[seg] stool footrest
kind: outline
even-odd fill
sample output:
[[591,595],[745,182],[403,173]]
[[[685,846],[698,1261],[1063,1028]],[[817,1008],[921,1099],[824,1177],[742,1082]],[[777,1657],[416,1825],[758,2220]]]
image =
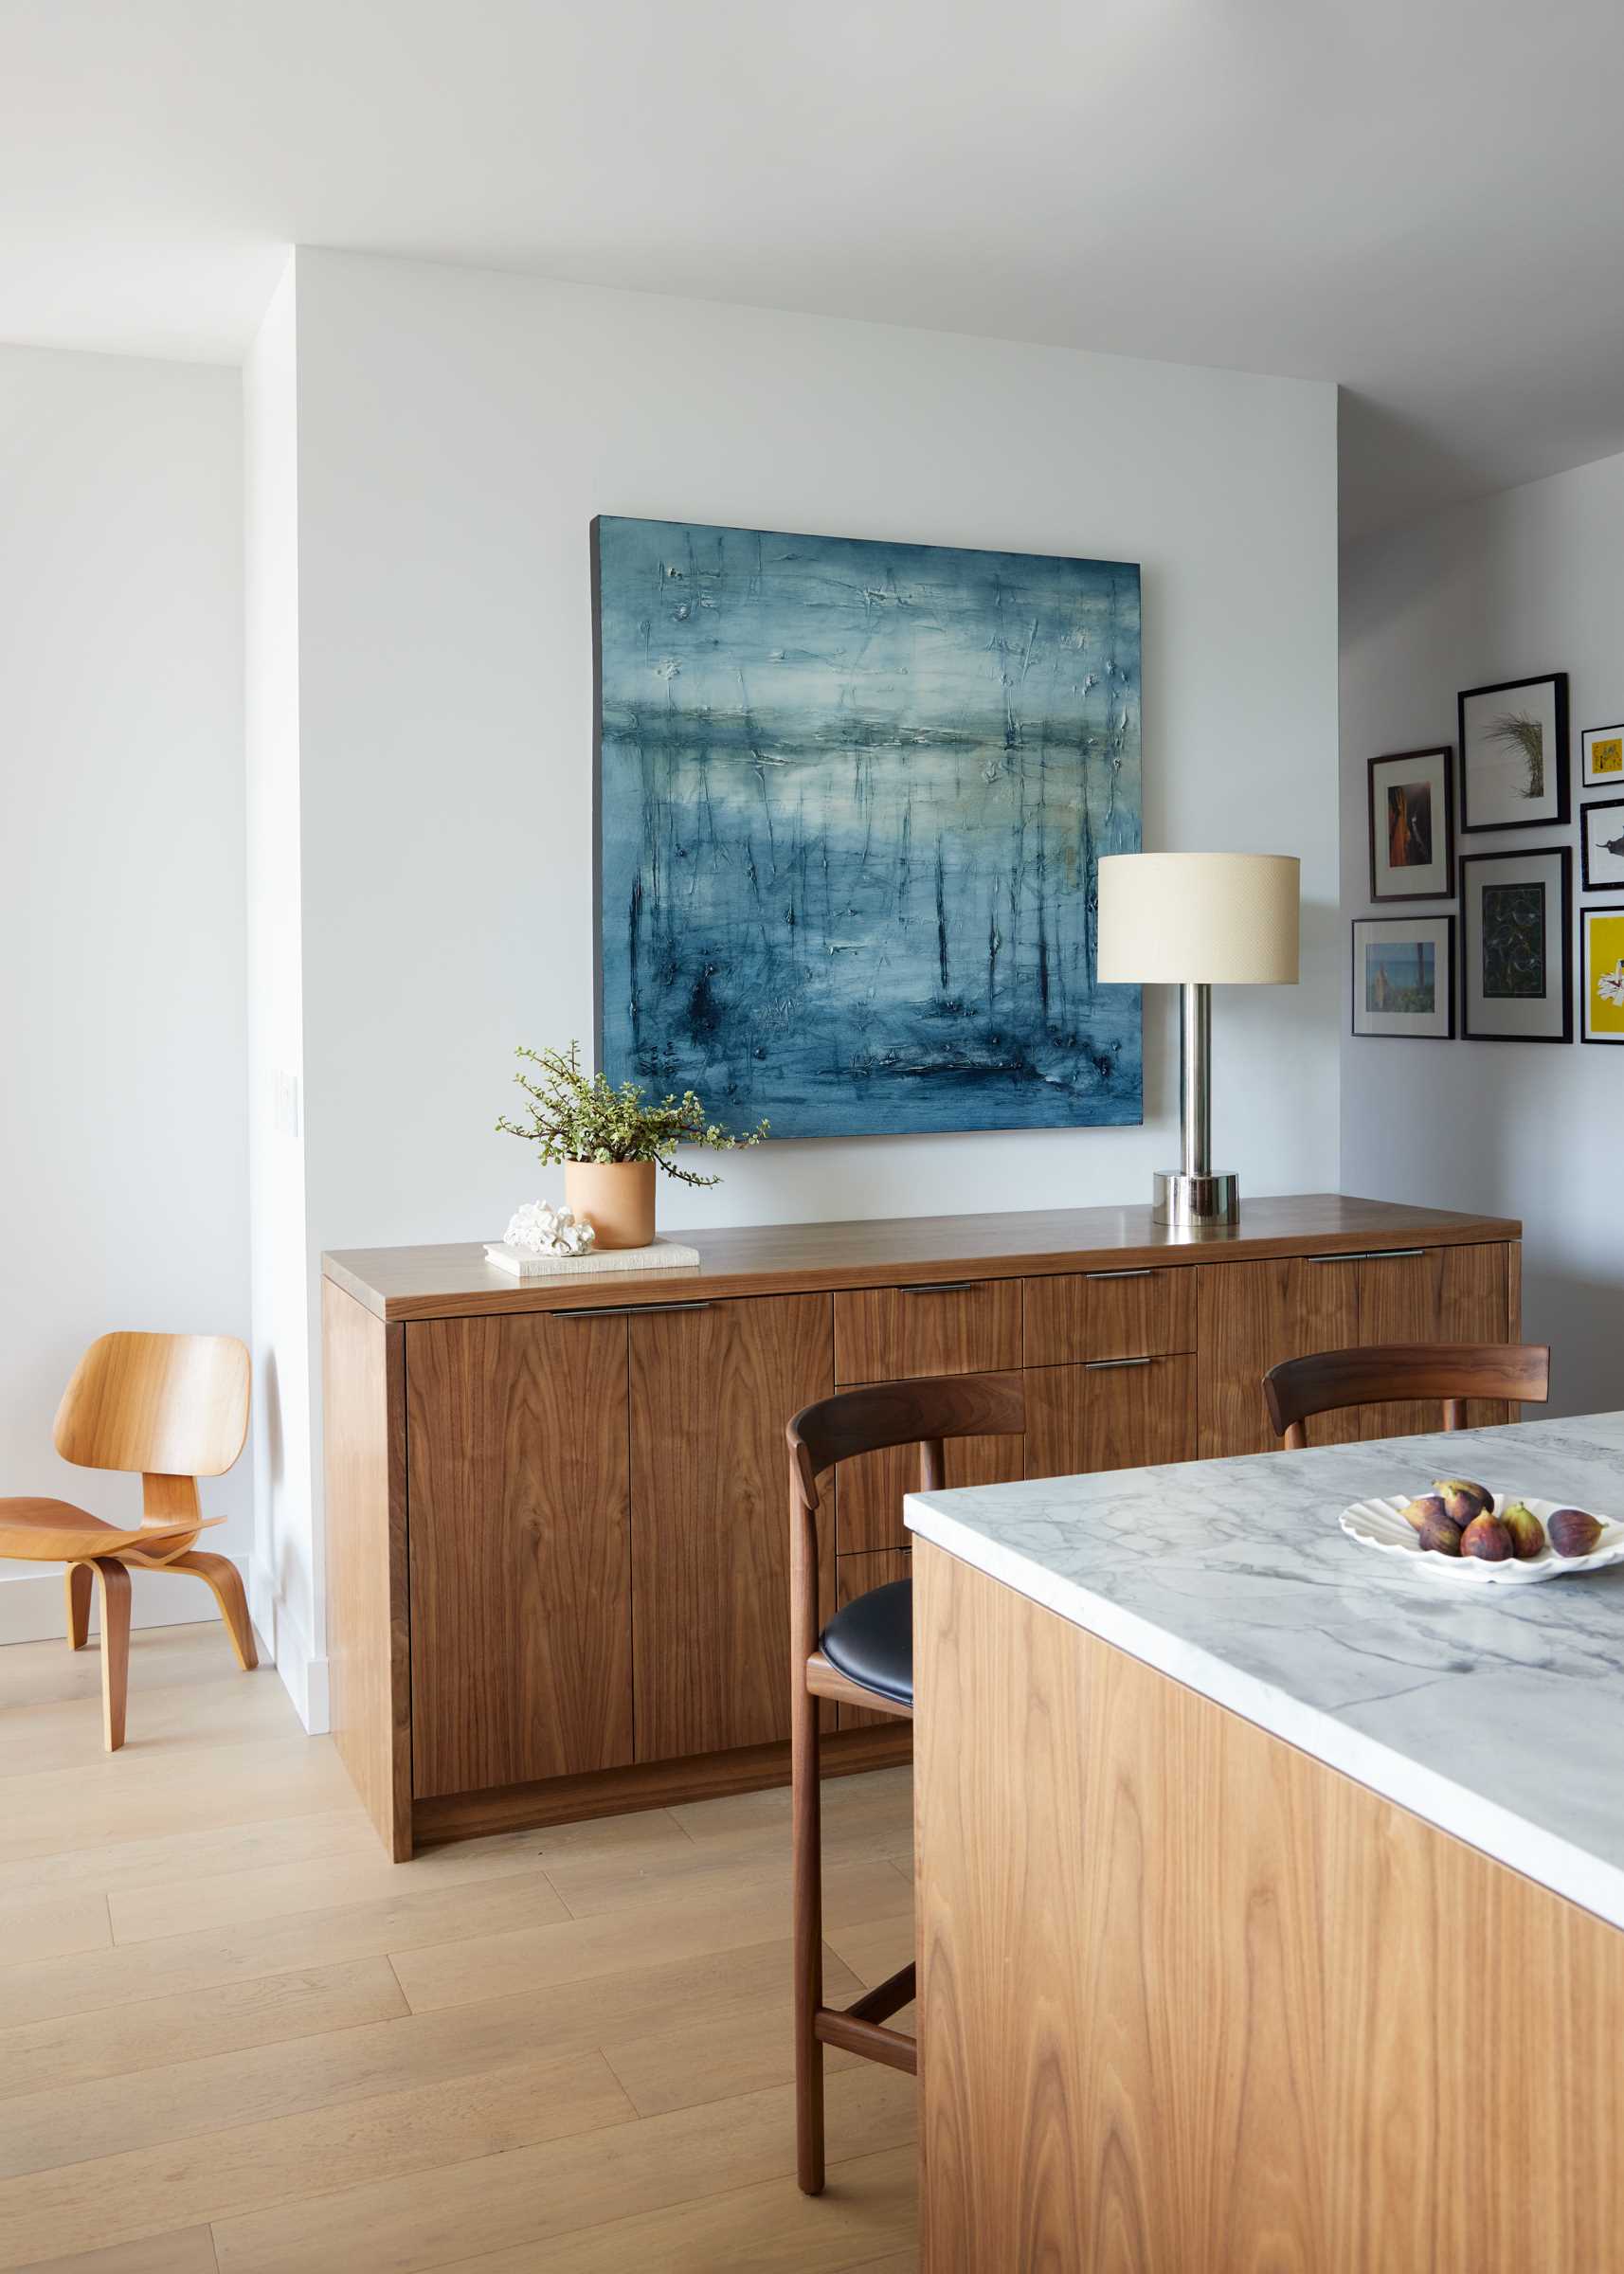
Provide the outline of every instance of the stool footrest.
[[916,1966],[911,1960],[906,1966],[863,1994],[844,2011],[851,2019],[874,2023],[883,2022],[914,2000],[916,1993]]
[[910,2003],[914,1994],[914,1967],[911,1964],[868,1993],[847,2010],[817,2007],[812,2022],[815,2038],[915,2076],[917,2072],[917,2040],[900,2031],[881,2026],[882,2019]]

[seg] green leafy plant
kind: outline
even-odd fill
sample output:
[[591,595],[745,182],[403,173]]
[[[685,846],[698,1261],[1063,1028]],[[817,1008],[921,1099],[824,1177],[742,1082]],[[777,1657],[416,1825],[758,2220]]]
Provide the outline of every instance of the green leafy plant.
[[1509,746],[1521,751],[1527,769],[1526,785],[1520,794],[1530,801],[1544,795],[1544,761],[1543,727],[1539,720],[1525,713],[1507,713],[1499,717],[1489,732],[1488,739]]
[[589,1077],[581,1071],[579,1043],[572,1040],[567,1052],[518,1047],[515,1055],[536,1072],[520,1069],[514,1078],[527,1096],[526,1121],[499,1117],[496,1128],[536,1145],[544,1164],[585,1162],[611,1164],[651,1162],[672,1178],[693,1186],[713,1186],[720,1179],[677,1166],[672,1155],[680,1145],[718,1152],[756,1146],[769,1131],[765,1119],[755,1130],[735,1135],[709,1120],[694,1092],[667,1095],[657,1104],[645,1103],[643,1088],[631,1080],[612,1086],[601,1073]]

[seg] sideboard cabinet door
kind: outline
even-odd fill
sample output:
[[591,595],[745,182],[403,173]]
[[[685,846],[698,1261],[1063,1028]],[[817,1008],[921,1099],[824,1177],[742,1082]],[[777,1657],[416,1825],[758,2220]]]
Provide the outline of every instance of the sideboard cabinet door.
[[[646,1761],[773,1742],[789,1735],[787,1422],[801,1407],[833,1392],[832,1311],[827,1293],[713,1302],[637,1312],[630,1316],[632,1535],[637,1760]],[[833,1605],[833,1526],[821,1531],[824,1601]]]
[[415,1322],[406,1326],[413,1790],[422,1798],[629,1764],[633,1758],[626,1319],[531,1314]]

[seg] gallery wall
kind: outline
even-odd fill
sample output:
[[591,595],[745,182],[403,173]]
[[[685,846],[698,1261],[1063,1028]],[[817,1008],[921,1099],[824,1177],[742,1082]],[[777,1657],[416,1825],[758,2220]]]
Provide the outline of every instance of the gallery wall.
[[[1236,991],[1218,1005],[1217,1151],[1255,1194],[1337,1183],[1335,390],[1328,387],[304,250],[297,258],[298,720],[303,978],[303,1161],[309,1248],[496,1236],[517,1201],[559,1189],[493,1122],[509,1106],[513,1046],[592,1037],[590,518],[607,514],[1136,560],[1144,568],[1145,833],[1149,846],[1290,850],[1304,857],[1304,984],[1287,994]],[[1144,1128],[781,1143],[729,1162],[715,1191],[661,1188],[666,1227],[1139,1200],[1176,1154],[1176,1042],[1168,1002],[1147,1003]],[[317,1600],[318,1524],[311,1525],[309,1579],[281,1576]]]
[[[1568,844],[1575,848],[1575,966],[1578,970],[1578,836],[1579,729],[1624,719],[1624,575],[1615,537],[1624,510],[1624,458],[1615,458],[1471,503],[1348,550],[1344,561],[1342,661],[1344,916],[1381,912],[1369,901],[1366,767],[1371,755],[1455,741],[1457,690],[1563,669],[1569,674],[1576,822],[1571,826],[1464,837],[1467,854]],[[1344,984],[1343,1180],[1345,1188],[1418,1202],[1516,1216],[1524,1221],[1524,1330],[1554,1346],[1551,1411],[1561,1414],[1615,1408],[1620,1318],[1624,1318],[1624,1218],[1612,1191],[1624,1051],[1573,1044],[1373,1039],[1351,1037]]]
[[[5,1192],[5,1363],[0,1369],[0,1492],[66,1498],[107,1519],[139,1516],[138,1482],[62,1463],[50,1445],[54,1411],[74,1363],[96,1335],[119,1327],[247,1334],[249,1304],[245,1123],[241,440],[238,373],[226,370],[12,348],[0,350],[0,741],[5,779],[0,954],[6,1006],[6,1110],[0,1114],[0,1189]],[[53,1570],[0,1561],[0,1642],[63,1633],[63,1585]],[[246,1463],[204,1489],[205,1512],[228,1518],[214,1543],[245,1559],[252,1535],[252,1477]],[[136,1574],[133,1615],[148,1625],[213,1615],[200,1585]]]

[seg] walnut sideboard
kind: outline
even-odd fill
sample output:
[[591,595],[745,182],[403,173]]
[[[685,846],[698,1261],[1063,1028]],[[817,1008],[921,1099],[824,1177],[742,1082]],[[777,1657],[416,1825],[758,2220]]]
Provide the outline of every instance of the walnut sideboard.
[[[786,1420],[836,1387],[935,1373],[1024,1370],[1028,1436],[966,1440],[949,1449],[947,1484],[987,1483],[1270,1450],[1260,1377],[1286,1356],[1380,1341],[1516,1340],[1521,1326],[1518,1223],[1319,1194],[1251,1201],[1237,1230],[1193,1239],[1153,1225],[1145,1207],[773,1227],[694,1234],[698,1268],[515,1285],[473,1244],[328,1254],[322,1291],[329,1648],[334,1737],[365,1805],[394,1857],[430,1842],[758,1787],[788,1779]],[[900,1453],[848,1464],[822,1547],[829,1606],[908,1570],[901,1501],[914,1478]],[[910,1728],[834,1706],[824,1768],[838,1774],[906,1757]],[[1436,1421],[1419,1408],[1387,1405],[1316,1426],[1316,1438],[1409,1433]],[[1477,1424],[1512,1418],[1506,1407],[1479,1406]]]

